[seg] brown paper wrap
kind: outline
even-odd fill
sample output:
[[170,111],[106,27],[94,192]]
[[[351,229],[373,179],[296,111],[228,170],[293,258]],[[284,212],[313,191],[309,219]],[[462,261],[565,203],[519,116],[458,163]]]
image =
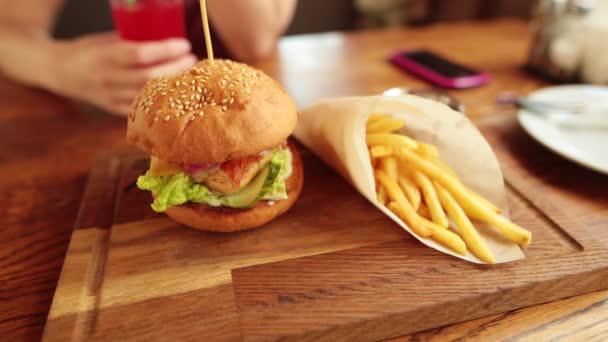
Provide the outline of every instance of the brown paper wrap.
[[[415,96],[406,95],[399,97],[386,97],[382,96],[333,98],[321,101],[302,111],[297,128],[294,134],[297,139],[351,183],[354,187],[376,207],[425,245],[447,254],[476,263],[483,263],[469,252],[466,256],[460,255],[430,239],[416,236],[405,223],[377,201],[372,167],[365,141],[365,124],[369,116],[374,113],[381,113],[405,120],[407,134],[416,139],[436,145],[444,162],[454,169],[463,183],[501,208],[504,216],[508,214],[507,202],[502,173],[497,160],[489,145],[473,124],[463,115],[440,103]],[[501,238],[479,222],[474,222],[494,255],[497,264],[524,258],[524,255],[518,245]]]

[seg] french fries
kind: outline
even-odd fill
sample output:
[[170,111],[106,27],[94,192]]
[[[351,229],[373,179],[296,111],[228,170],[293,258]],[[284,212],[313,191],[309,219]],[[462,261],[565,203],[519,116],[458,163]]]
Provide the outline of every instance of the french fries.
[[366,130],[368,126],[377,121],[385,120],[387,117],[387,115],[385,114],[379,113],[375,113],[370,115],[366,123]]
[[423,219],[423,224],[431,229],[433,233],[432,239],[462,255],[466,255],[467,251],[467,247],[465,243],[460,236],[454,233],[447,229],[445,229],[436,225],[432,222],[425,219]]
[[491,252],[471,222],[462,209],[449,193],[441,185],[436,182],[434,183],[439,199],[458,229],[469,250],[482,261],[489,263],[494,263],[495,259]]
[[382,205],[386,205],[387,203],[387,195],[384,187],[379,185],[377,185],[377,195],[378,203],[379,201]]
[[498,214],[502,213],[501,212],[500,208],[499,208],[483,197],[471,190],[469,190],[472,197],[474,197],[481,202],[490,209]]
[[393,181],[397,181],[398,172],[397,165],[397,160],[393,157],[385,157],[387,158],[382,158],[380,161],[380,169],[382,169]]
[[402,135],[387,133],[375,133],[373,134],[368,134],[366,137],[366,142],[368,146],[381,145],[395,147],[407,147],[415,150],[418,146],[416,142],[412,139],[408,137]]
[[387,133],[392,132],[398,130],[404,126],[405,124],[403,120],[388,118],[386,119],[378,120],[367,125],[366,130],[366,134],[381,133]]
[[423,157],[428,158],[438,158],[439,154],[437,148],[433,145],[429,144],[416,140],[415,141],[418,145],[418,149],[415,151]]
[[394,132],[404,127],[404,121],[381,114],[373,114],[366,124],[366,141],[373,163],[378,201],[392,211],[411,228],[416,235],[426,238],[430,238],[460,254],[466,254],[468,250],[479,259],[487,263],[495,263],[495,256],[471,221],[470,217],[490,224],[506,239],[523,246],[529,245],[531,241],[531,233],[500,215],[500,209],[489,201],[465,186],[460,180],[455,172],[440,159],[439,152],[435,146]]
[[[436,241],[455,251],[460,254],[465,255],[467,250],[465,243],[458,235],[423,218],[418,218],[418,227],[424,229],[428,230],[431,238]],[[389,210],[395,212],[400,218],[404,216],[402,209],[398,206],[396,202],[390,202],[388,206]]]
[[401,174],[397,178],[398,183],[401,188],[414,209],[417,211],[420,207],[421,201],[421,194],[415,184],[411,181],[407,175]]
[[449,223],[437,196],[435,189],[430,181],[427,176],[418,171],[414,171],[413,174],[414,180],[419,186],[422,190],[423,197],[429,209],[431,217],[433,222],[439,226],[444,228],[448,228]]
[[408,223],[414,232],[419,235],[425,237],[429,237],[432,235],[432,231],[426,227],[422,225],[420,217],[406,199],[402,191],[394,180],[393,180],[381,170],[375,170],[375,176],[376,178],[386,190],[389,198],[395,203],[394,208],[398,210],[394,211],[401,219]]
[[430,158],[431,163],[432,162],[441,168],[447,173],[451,176],[457,179],[458,178],[457,174],[442,161],[437,156],[435,157]]
[[462,183],[446,173],[439,167],[434,164],[423,159],[407,148],[401,148],[399,151],[399,157],[411,163],[413,167],[418,169],[437,181],[450,192],[468,215],[493,225],[502,233],[504,237],[520,245],[525,246],[529,245],[531,241],[531,233],[528,231],[514,224],[497,213],[473,196],[471,196],[470,192]]
[[429,220],[431,220],[430,212],[428,208],[425,204],[421,204],[417,212],[419,213],[419,215]]
[[370,148],[370,156],[375,159],[377,158],[381,158],[393,155],[393,151],[388,147],[386,146],[378,145]]

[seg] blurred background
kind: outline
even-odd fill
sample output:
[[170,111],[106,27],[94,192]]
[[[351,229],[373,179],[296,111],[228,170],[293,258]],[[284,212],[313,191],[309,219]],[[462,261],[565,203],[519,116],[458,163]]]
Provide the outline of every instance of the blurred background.
[[[450,21],[493,18],[500,17],[511,17],[530,18],[535,1],[526,0],[364,0],[303,0],[298,2],[296,13],[287,35],[332,31],[353,30],[367,28],[405,25],[416,26],[428,24],[439,21]],[[77,36],[83,33],[111,30],[113,26],[108,1],[94,1],[68,0],[61,14],[57,19],[55,27],[55,36],[59,38],[67,38]],[[94,16],[81,16],[83,12],[97,14]]]
[[[608,84],[608,50],[601,44],[608,35],[608,0],[418,0],[299,0],[297,4],[295,14],[286,32],[286,36],[335,31],[344,32],[395,27],[404,27],[412,30],[437,23],[487,20],[502,18],[518,18],[527,23],[532,35],[525,63],[526,68],[552,81],[566,83],[580,82],[598,84]],[[73,38],[89,33],[114,30],[109,2],[105,0],[90,1],[66,0],[53,26],[53,35],[57,38]]]

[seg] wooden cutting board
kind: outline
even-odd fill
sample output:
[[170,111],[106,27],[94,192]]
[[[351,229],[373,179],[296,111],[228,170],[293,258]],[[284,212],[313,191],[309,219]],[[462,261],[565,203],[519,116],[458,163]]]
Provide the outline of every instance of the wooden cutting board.
[[[498,153],[507,175],[511,216],[515,222],[533,231],[533,244],[526,251],[527,259],[515,263],[491,266],[475,265],[442,254],[423,246],[376,210],[344,181],[311,154],[304,150],[305,184],[301,198],[289,212],[261,229],[233,234],[207,233],[185,228],[150,210],[150,196],[134,187],[135,178],[147,168],[145,157],[134,153],[106,154],[97,161],[91,172],[76,228],[73,233],[44,333],[45,341],[88,340],[274,340],[278,339],[344,341],[381,339],[462,321],[584,293],[608,288],[608,245],[597,229],[606,230],[606,222],[590,215],[569,215],[569,207],[557,206],[547,197],[554,185],[537,182],[526,166],[509,157],[509,152],[499,148]],[[602,176],[588,176],[580,182],[595,182]],[[500,135],[494,135],[491,141],[499,142]]]

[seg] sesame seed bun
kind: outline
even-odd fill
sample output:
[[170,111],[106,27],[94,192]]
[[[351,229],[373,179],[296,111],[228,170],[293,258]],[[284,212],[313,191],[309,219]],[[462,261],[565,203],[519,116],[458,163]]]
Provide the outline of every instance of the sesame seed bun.
[[198,229],[207,231],[224,232],[231,232],[255,228],[264,225],[278,216],[286,212],[295,202],[299,196],[303,186],[303,166],[300,154],[291,142],[288,144],[292,154],[293,172],[286,181],[286,186],[288,198],[284,200],[276,201],[271,205],[268,201],[261,201],[251,208],[245,209],[237,209],[222,207],[213,207],[206,205],[191,203],[168,208],[165,213],[174,220],[187,226]]
[[202,61],[191,69],[173,76],[162,77],[148,82],[133,104],[128,117],[127,140],[146,152],[167,162],[183,165],[188,164],[217,163],[250,155],[275,147],[284,141],[294,131],[298,116],[296,106],[280,85],[261,71],[241,63],[216,59],[213,63],[208,60]]

